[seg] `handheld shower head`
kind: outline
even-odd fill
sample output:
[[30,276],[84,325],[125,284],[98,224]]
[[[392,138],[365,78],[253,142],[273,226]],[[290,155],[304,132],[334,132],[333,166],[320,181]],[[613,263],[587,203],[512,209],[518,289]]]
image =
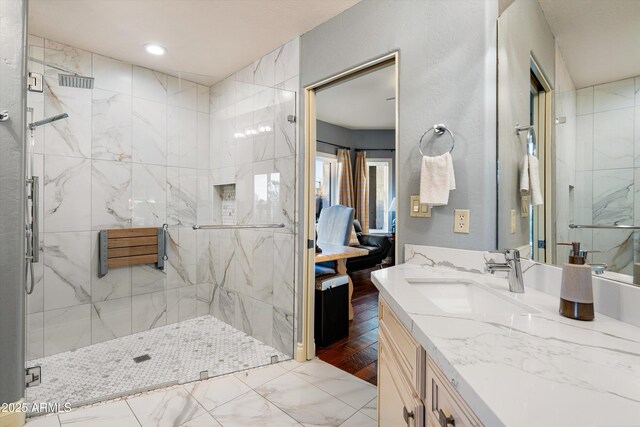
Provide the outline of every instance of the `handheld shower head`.
[[30,123],[27,127],[32,130],[39,126],[54,122],[63,119],[67,118],[70,116],[66,113],[62,113],[62,114],[57,115],[47,118],[34,122]]

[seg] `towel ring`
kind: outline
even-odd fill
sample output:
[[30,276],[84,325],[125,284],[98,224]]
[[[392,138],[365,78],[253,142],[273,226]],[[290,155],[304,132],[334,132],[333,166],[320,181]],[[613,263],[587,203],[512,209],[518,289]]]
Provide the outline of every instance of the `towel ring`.
[[433,132],[440,136],[447,132],[451,135],[451,149],[447,152],[451,153],[455,146],[455,139],[453,133],[448,129],[446,125],[442,124],[436,124],[431,128],[427,129],[423,135],[422,135],[418,144],[418,148],[421,155],[424,157],[425,155],[422,150],[421,145],[422,147],[422,142],[424,138],[429,132]]

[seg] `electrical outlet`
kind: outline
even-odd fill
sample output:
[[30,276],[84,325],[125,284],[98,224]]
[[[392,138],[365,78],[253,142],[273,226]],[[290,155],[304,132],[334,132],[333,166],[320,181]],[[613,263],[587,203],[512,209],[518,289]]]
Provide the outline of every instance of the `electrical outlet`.
[[466,210],[456,209],[454,212],[454,233],[469,233],[469,225],[470,211]]
[[522,195],[521,198],[521,217],[528,217],[529,215],[529,205],[530,207],[529,200],[529,196],[527,195]]
[[413,217],[431,217],[431,206],[424,203],[420,203],[420,197],[417,195],[411,195],[410,216]]
[[517,210],[513,209],[511,211],[511,234],[515,234],[516,230],[516,226],[517,222],[516,217],[517,219],[516,211]]

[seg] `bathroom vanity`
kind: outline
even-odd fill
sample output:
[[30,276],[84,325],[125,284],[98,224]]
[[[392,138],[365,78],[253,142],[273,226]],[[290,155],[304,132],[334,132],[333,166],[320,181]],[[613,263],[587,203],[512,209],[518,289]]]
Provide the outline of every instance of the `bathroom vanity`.
[[[380,291],[379,332],[378,416],[380,426],[451,427],[481,426],[506,427],[640,425],[640,330],[637,316],[630,319],[620,312],[621,321],[598,312],[594,322],[582,322],[564,318],[558,314],[559,268],[522,260],[525,294],[511,293],[505,275],[499,272],[492,275],[484,272],[485,263],[502,261],[501,254],[407,245],[405,264],[373,273],[372,280]],[[597,294],[604,301],[596,302],[596,311],[604,310],[614,315],[614,295],[637,303],[640,296],[637,288],[616,283],[594,283]]]

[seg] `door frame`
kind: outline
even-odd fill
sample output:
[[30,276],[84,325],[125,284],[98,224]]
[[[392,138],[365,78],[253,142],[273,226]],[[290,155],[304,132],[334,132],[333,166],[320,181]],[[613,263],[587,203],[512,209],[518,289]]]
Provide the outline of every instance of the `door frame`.
[[[316,138],[316,92],[357,77],[361,75],[392,64],[395,68],[395,153],[397,161],[398,151],[398,99],[399,89],[398,78],[399,52],[395,51],[378,58],[307,86],[304,89],[304,109],[305,113],[304,122],[305,127],[304,136],[305,151],[304,166],[304,209],[303,218],[304,224],[302,230],[304,234],[302,288],[302,305],[301,309],[302,321],[302,342],[297,344],[296,351],[296,360],[300,361],[309,360],[315,357],[314,329],[315,283],[314,259],[315,253],[315,200],[311,199],[315,192],[314,178],[315,174]],[[396,202],[396,219],[401,206]],[[396,187],[398,187],[397,167],[396,169]],[[397,260],[397,244],[394,248]],[[396,242],[398,241],[397,230],[396,226]],[[396,201],[398,193],[398,188],[396,188]]]

